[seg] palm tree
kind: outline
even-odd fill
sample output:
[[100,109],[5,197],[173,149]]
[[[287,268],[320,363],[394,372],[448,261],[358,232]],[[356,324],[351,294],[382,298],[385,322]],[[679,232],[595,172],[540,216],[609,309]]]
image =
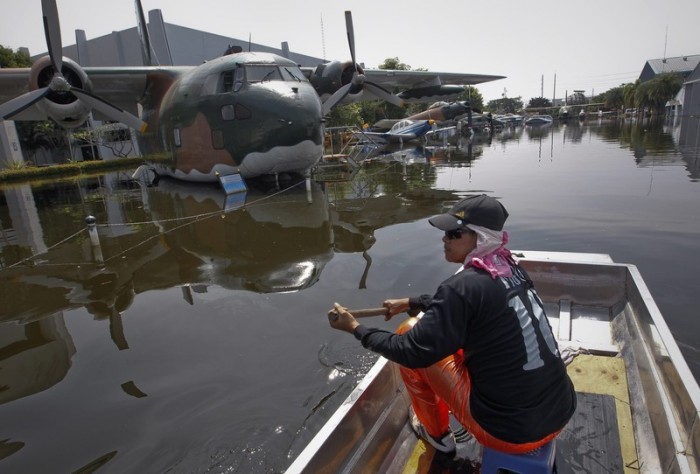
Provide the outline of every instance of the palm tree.
[[667,101],[673,98],[678,92],[682,86],[683,79],[678,73],[665,73],[658,75],[652,79],[639,85],[635,93],[635,102],[638,107],[648,107],[654,114],[663,114]]
[[604,99],[605,107],[612,110],[615,109],[624,109],[624,85],[622,85],[608,90],[604,95]]
[[636,89],[640,83],[639,79],[633,83],[624,84],[623,89],[624,107],[631,107],[635,106],[635,95]]

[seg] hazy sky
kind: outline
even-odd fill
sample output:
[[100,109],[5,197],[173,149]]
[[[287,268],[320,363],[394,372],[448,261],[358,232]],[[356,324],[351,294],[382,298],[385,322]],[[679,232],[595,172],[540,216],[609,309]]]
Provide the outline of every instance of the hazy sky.
[[[551,0],[526,1],[500,0],[481,1],[453,0],[427,1],[356,0],[352,2],[329,0],[256,0],[243,2],[234,0],[142,0],[143,10],[161,9],[165,22],[241,39],[252,37],[253,42],[277,47],[286,40],[292,51],[328,59],[349,59],[343,11],[352,9],[358,60],[368,67],[375,67],[389,57],[396,57],[413,68],[426,68],[431,71],[466,72],[503,75],[506,79],[477,86],[487,101],[495,98],[521,96],[526,104],[531,97],[562,97],[576,89],[599,93],[626,82],[634,82],[648,59],[700,54],[700,0],[591,0],[587,1]],[[64,45],[75,44],[75,29],[84,29],[88,39],[136,26],[134,0],[57,0]],[[14,49],[24,46],[34,55],[46,51],[40,0],[2,0],[0,20],[0,45]]]

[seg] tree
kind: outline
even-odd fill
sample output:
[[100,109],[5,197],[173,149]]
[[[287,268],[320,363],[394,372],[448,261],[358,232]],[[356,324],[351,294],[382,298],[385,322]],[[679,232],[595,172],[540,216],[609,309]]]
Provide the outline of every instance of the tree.
[[583,91],[574,91],[574,93],[568,96],[567,99],[567,104],[570,105],[579,105],[586,104],[587,100]]
[[0,45],[0,68],[14,68],[31,67],[32,63],[28,54],[19,50],[15,51]]
[[604,93],[602,101],[604,102],[606,108],[611,109],[624,109],[624,83],[623,85],[616,87],[610,89]]
[[49,150],[58,150],[60,155],[70,157],[70,148],[65,131],[55,122],[50,119],[45,121],[16,121],[15,124],[20,141],[23,149],[30,153],[31,161],[36,163],[36,151],[41,148]]
[[599,104],[605,102],[606,93],[604,92],[602,93],[600,93],[591,98],[591,102],[597,104]]
[[523,103],[521,97],[511,98],[504,97],[504,98],[492,100],[487,103],[486,109],[494,113],[514,113],[518,111],[523,109]]
[[393,70],[411,70],[411,66],[404,63],[401,63],[398,57],[394,57],[392,58],[386,58],[383,63],[378,66],[378,69]]
[[666,102],[674,97],[682,87],[683,79],[678,73],[664,73],[658,75],[652,79],[639,84],[636,88],[634,96],[635,106],[639,108],[648,108],[654,113],[663,115]]
[[639,78],[633,83],[624,84],[623,89],[624,107],[626,108],[635,107],[635,93],[637,87],[640,83]]
[[360,111],[361,110],[360,103],[351,103],[351,104],[336,106],[331,109],[331,113],[326,119],[326,127],[334,127],[354,125],[361,126],[365,123]]
[[134,150],[131,138],[130,130],[122,124],[118,123],[108,123],[96,128],[84,128],[76,129],[72,134],[73,139],[81,143],[81,145],[101,146],[109,149],[115,157],[128,157]]
[[482,94],[477,88],[472,86],[468,86],[463,93],[458,96],[457,99],[459,101],[468,101],[473,109],[479,111],[483,110],[484,106],[484,99]]
[[542,97],[534,97],[532,98],[531,98],[527,106],[529,108],[539,108],[552,107],[552,103],[549,99]]

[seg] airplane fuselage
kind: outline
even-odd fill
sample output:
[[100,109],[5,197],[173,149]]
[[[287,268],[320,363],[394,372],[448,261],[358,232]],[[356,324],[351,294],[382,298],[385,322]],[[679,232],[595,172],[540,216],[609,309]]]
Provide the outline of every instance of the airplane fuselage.
[[217,172],[223,175],[238,172],[245,178],[284,172],[305,172],[319,161],[323,154],[321,101],[317,93],[294,62],[272,54],[260,53],[237,53],[215,59],[184,73],[170,85],[161,100],[153,97],[151,101],[158,110],[144,110],[144,117],[149,117],[150,131],[144,137],[144,151],[164,152],[173,160],[166,166],[162,166],[156,171],[189,181],[215,181]]

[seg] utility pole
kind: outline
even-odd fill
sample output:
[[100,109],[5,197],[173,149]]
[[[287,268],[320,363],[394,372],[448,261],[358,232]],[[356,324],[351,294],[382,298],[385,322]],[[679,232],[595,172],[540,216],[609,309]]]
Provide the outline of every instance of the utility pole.
[[544,97],[543,89],[544,79],[544,75],[541,75],[541,96],[539,97]]

